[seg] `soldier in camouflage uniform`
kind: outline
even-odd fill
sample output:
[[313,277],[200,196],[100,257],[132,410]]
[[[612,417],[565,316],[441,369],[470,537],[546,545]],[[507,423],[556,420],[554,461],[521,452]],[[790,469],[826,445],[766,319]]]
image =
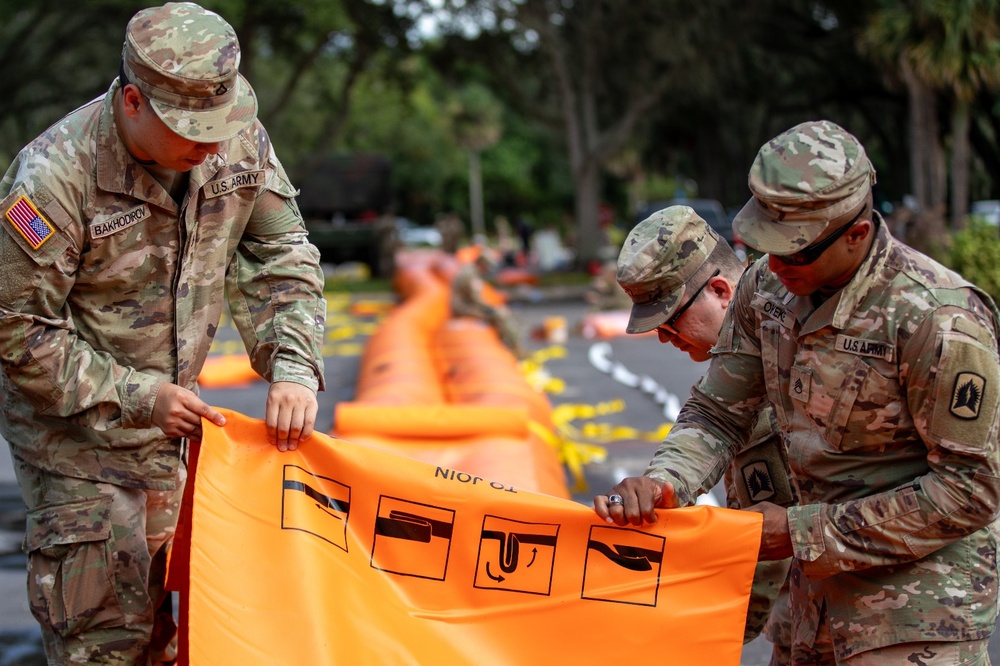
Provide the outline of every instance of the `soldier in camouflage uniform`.
[[291,186],[256,115],[256,100],[249,83],[238,74],[239,46],[234,31],[221,17],[187,2],[140,10],[127,25],[120,75],[106,94],[64,117],[20,152],[0,184],[0,259],[0,361],[3,371],[0,399],[0,432],[8,440],[27,510],[28,594],[32,611],[41,625],[49,664],[111,664],[171,663],[176,634],[164,591],[164,573],[186,475],[186,441],[200,439],[202,417],[221,427],[225,418],[198,398],[196,381],[220,321],[225,296],[256,370],[271,383],[265,407],[268,437],[281,451],[292,449],[312,433],[323,376],[321,347],[325,307],[318,251],[308,242]]
[[[624,243],[617,262],[617,282],[630,297],[633,308],[626,332],[638,334],[655,330],[661,343],[671,343],[698,362],[709,361],[711,348],[716,344],[727,308],[745,267],[729,245],[690,207],[679,205],[658,211],[632,229]],[[784,445],[770,409],[764,409],[754,425],[745,448],[736,454],[723,479],[729,508],[740,509],[765,501],[788,507],[795,502],[795,492],[790,480]],[[790,627],[787,609],[787,576],[790,560],[760,561],[756,568],[744,636],[744,643],[754,640],[762,630],[774,646],[773,664],[790,664]]]
[[792,559],[790,587],[794,664],[988,664],[987,643],[997,621],[997,547],[995,529],[1000,493],[998,328],[1000,315],[989,296],[951,271],[895,240],[871,204],[875,173],[859,140],[832,122],[803,122],[763,145],[748,176],[752,197],[735,219],[736,233],[750,246],[767,253],[741,278],[709,368],[643,476],[623,480],[611,491],[623,497],[623,505],[609,505],[606,495],[595,498],[595,510],[604,520],[621,525],[655,520],[654,508],[689,504],[720,478],[758,410],[770,403],[783,434],[800,504],[785,508],[766,503],[754,507],[763,517],[760,560]]
[[487,323],[495,329],[501,341],[517,358],[523,358],[525,354],[521,340],[520,328],[510,310],[503,303],[489,303],[484,296],[486,281],[497,266],[484,249],[473,261],[463,264],[451,280],[450,305],[452,317],[468,317],[478,319]]

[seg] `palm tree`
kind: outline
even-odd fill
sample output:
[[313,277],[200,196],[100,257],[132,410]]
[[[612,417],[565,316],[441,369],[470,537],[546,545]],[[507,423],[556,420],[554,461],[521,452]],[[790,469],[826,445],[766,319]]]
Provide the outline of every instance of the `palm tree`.
[[501,137],[503,128],[502,121],[502,107],[486,87],[478,84],[469,84],[459,91],[450,107],[450,115],[456,140],[460,146],[467,150],[469,157],[470,213],[473,237],[485,238],[485,231],[481,165],[480,158],[482,151],[496,144]]
[[940,93],[948,94],[952,102],[951,127],[951,225],[957,228],[963,225],[968,206],[970,152],[969,147],[970,103],[981,89],[1000,85],[1000,0],[881,0],[859,38],[860,48],[905,84],[909,100],[909,122],[912,189],[919,205],[917,228],[911,242],[922,239],[926,247],[932,247],[944,238],[944,214],[947,198],[947,174],[945,153],[937,120],[937,101]]

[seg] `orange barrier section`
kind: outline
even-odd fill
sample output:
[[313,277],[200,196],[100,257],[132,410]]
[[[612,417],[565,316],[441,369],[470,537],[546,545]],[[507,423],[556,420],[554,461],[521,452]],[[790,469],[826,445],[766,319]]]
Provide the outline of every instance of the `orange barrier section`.
[[[170,564],[171,589],[180,582],[180,664],[266,666],[289,664],[568,664],[584,666],[640,661],[659,650],[668,664],[738,664],[760,533],[761,515],[713,507],[658,511],[658,521],[642,530],[605,524],[589,507],[463,471],[459,465],[491,462],[475,460],[424,464],[407,455],[398,456],[317,433],[296,451],[280,452],[268,442],[264,423],[224,409],[227,422],[223,429],[205,422],[203,443],[192,446],[193,471]],[[521,445],[483,436],[480,451],[518,456]],[[461,447],[446,447],[439,452],[446,457]]]
[[476,320],[450,318],[450,281],[459,266],[455,257],[422,251],[413,255],[403,251],[397,256],[394,286],[401,299],[369,341],[362,356],[354,401],[337,404],[331,434],[434,464],[445,464],[477,476],[568,499],[570,494],[558,452],[534,431],[534,427],[552,430],[552,407],[546,396],[533,389],[520,373],[515,356],[501,343],[494,328]]
[[[580,332],[583,337],[589,339],[605,339],[628,335],[626,329],[630,316],[630,310],[617,310],[615,311],[604,311],[588,313],[582,319],[580,325]],[[631,335],[656,335],[655,330],[644,333]]]
[[210,356],[206,360],[201,373],[198,378],[199,385],[205,388],[231,388],[247,386],[254,382],[264,380],[252,368],[249,358],[244,352],[240,354],[229,354],[221,356]]
[[505,407],[444,404],[425,406],[392,406],[391,411],[392,418],[387,418],[387,408],[383,405],[355,402],[342,404],[337,413],[337,431],[341,437],[350,438],[356,433],[366,433],[397,437],[424,437],[439,438],[466,437],[488,432],[524,438],[528,433],[528,409],[521,407]]

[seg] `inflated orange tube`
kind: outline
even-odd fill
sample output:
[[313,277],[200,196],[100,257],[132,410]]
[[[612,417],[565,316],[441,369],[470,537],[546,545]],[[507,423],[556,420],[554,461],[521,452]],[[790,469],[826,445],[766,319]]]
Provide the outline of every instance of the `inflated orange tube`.
[[515,355],[501,343],[496,331],[484,321],[450,318],[450,281],[457,263],[445,254],[437,264],[426,253],[415,259],[398,255],[394,286],[404,300],[392,309],[375,334],[370,337],[362,357],[354,401],[337,404],[331,434],[417,459],[559,497],[570,497],[565,472],[556,449],[534,432],[531,426],[551,429],[552,406],[545,395],[531,388],[520,373]]
[[251,366],[249,358],[246,354],[227,354],[220,356],[211,356],[207,358],[198,379],[199,385],[205,388],[230,388],[247,386],[254,382],[262,379]]
[[393,408],[390,415],[382,405],[353,402],[337,404],[335,415],[338,435],[348,439],[356,433],[368,433],[391,437],[414,438],[441,438],[468,437],[480,435],[499,435],[524,438],[528,435],[528,409],[519,406],[503,407],[442,404],[422,406],[399,406]]

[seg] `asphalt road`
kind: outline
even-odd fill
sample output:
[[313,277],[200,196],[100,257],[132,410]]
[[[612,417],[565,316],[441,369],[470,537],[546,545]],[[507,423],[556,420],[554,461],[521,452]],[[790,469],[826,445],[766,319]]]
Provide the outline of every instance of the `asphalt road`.
[[[565,354],[554,354],[542,364],[543,373],[564,386],[561,392],[548,394],[554,405],[611,406],[600,416],[582,417],[572,425],[580,431],[596,432],[607,455],[606,460],[583,467],[587,489],[574,494],[574,500],[589,505],[594,494],[604,492],[622,477],[641,473],[658,444],[655,434],[673,408],[685,399],[703,369],[682,353],[647,336],[623,336],[604,341],[583,338],[576,329],[586,311],[579,289],[541,293],[526,291],[515,294],[511,306],[527,332],[541,325],[547,317],[564,317],[570,333],[564,345],[555,348],[547,341],[531,339],[527,347],[534,351],[565,350]],[[5,450],[0,452],[0,666],[25,666],[44,663],[40,656],[38,633],[24,603],[24,561],[18,550],[24,518]],[[377,320],[374,316],[358,316],[345,301],[331,303],[327,334],[326,367],[327,390],[320,394],[320,412],[317,429],[329,431],[335,403],[351,399],[365,337]],[[261,418],[267,386],[260,381],[246,388],[203,390],[202,395],[209,403]],[[770,652],[769,642],[761,638],[744,647],[741,666],[766,666]],[[369,313],[391,303],[391,295],[354,298],[369,303]],[[223,331],[219,340],[219,348],[236,345],[235,333]],[[990,646],[990,657],[1000,665],[1000,641],[995,639]]]

